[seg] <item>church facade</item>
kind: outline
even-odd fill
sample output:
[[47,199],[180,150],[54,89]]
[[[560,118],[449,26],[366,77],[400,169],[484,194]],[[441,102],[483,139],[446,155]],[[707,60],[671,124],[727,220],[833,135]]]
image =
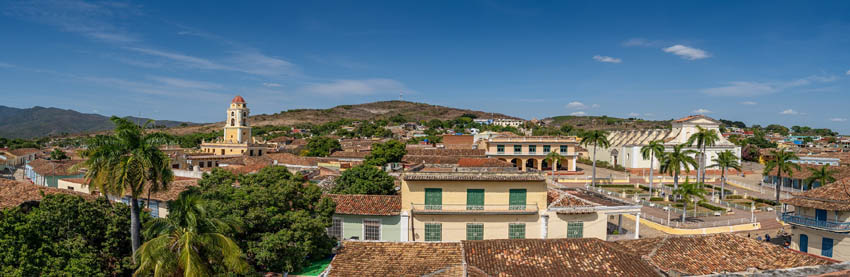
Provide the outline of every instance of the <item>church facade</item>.
[[[732,143],[720,135],[719,127],[721,122],[703,115],[695,115],[672,121],[670,129],[635,130],[610,132],[607,137],[611,145],[606,149],[599,149],[595,158],[599,161],[605,161],[613,165],[620,165],[627,169],[649,169],[651,160],[642,158],[640,149],[651,141],[662,140],[666,151],[671,151],[673,146],[686,143],[690,136],[698,132],[697,126],[707,129],[715,130],[718,134],[719,138],[715,145],[706,147],[707,165],[712,164],[712,160],[721,152],[728,150],[732,151],[740,160],[741,156],[741,147]],[[656,156],[653,166],[658,169],[659,163]],[[684,148],[699,151],[696,146]]]
[[268,147],[265,143],[258,141],[252,137],[249,117],[250,111],[244,99],[240,96],[233,97],[233,99],[227,111],[227,117],[224,128],[224,136],[214,141],[209,142],[205,141],[201,143],[201,152],[216,156],[233,155],[262,156],[267,153]]

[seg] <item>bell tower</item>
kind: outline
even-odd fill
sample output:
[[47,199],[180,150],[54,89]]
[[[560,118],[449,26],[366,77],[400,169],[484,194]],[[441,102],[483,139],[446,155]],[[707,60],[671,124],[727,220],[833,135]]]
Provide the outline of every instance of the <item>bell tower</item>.
[[225,142],[242,144],[253,143],[251,139],[251,128],[248,121],[249,110],[245,101],[242,97],[237,95],[232,101],[227,112],[227,121],[225,122],[224,133],[224,138]]

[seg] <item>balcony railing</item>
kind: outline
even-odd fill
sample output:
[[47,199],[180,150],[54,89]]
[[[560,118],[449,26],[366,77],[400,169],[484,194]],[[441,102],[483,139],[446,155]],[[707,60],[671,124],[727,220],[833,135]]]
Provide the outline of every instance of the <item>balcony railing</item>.
[[834,232],[850,232],[850,222],[841,222],[826,220],[818,220],[814,218],[795,215],[794,213],[780,213],[780,219],[785,222],[793,225],[797,225]]
[[433,205],[435,204],[412,204],[412,212],[420,214],[534,214],[538,212],[538,207],[536,203],[530,203],[525,205],[492,204],[486,205],[449,204]]

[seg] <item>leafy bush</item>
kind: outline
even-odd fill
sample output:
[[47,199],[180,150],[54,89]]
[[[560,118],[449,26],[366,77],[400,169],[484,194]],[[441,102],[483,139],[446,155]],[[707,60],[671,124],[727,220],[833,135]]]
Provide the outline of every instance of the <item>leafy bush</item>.
[[698,203],[699,206],[713,211],[725,211],[726,209],[721,207],[715,206],[705,202],[703,202],[702,201]]
[[769,205],[773,206],[777,206],[778,204],[776,201],[764,199],[758,198],[752,198],[752,200],[758,203],[766,204]]
[[743,196],[741,195],[728,195],[727,194],[726,199],[733,199],[731,200],[738,199],[743,199]]
[[655,202],[657,201],[661,201],[665,200],[661,197],[653,197],[649,198],[649,201]]

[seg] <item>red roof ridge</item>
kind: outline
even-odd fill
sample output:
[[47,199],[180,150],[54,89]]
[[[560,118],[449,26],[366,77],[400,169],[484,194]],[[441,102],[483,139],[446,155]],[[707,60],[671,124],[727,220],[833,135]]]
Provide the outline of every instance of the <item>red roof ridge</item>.
[[244,99],[239,95],[235,96],[232,100],[232,103],[246,103]]

